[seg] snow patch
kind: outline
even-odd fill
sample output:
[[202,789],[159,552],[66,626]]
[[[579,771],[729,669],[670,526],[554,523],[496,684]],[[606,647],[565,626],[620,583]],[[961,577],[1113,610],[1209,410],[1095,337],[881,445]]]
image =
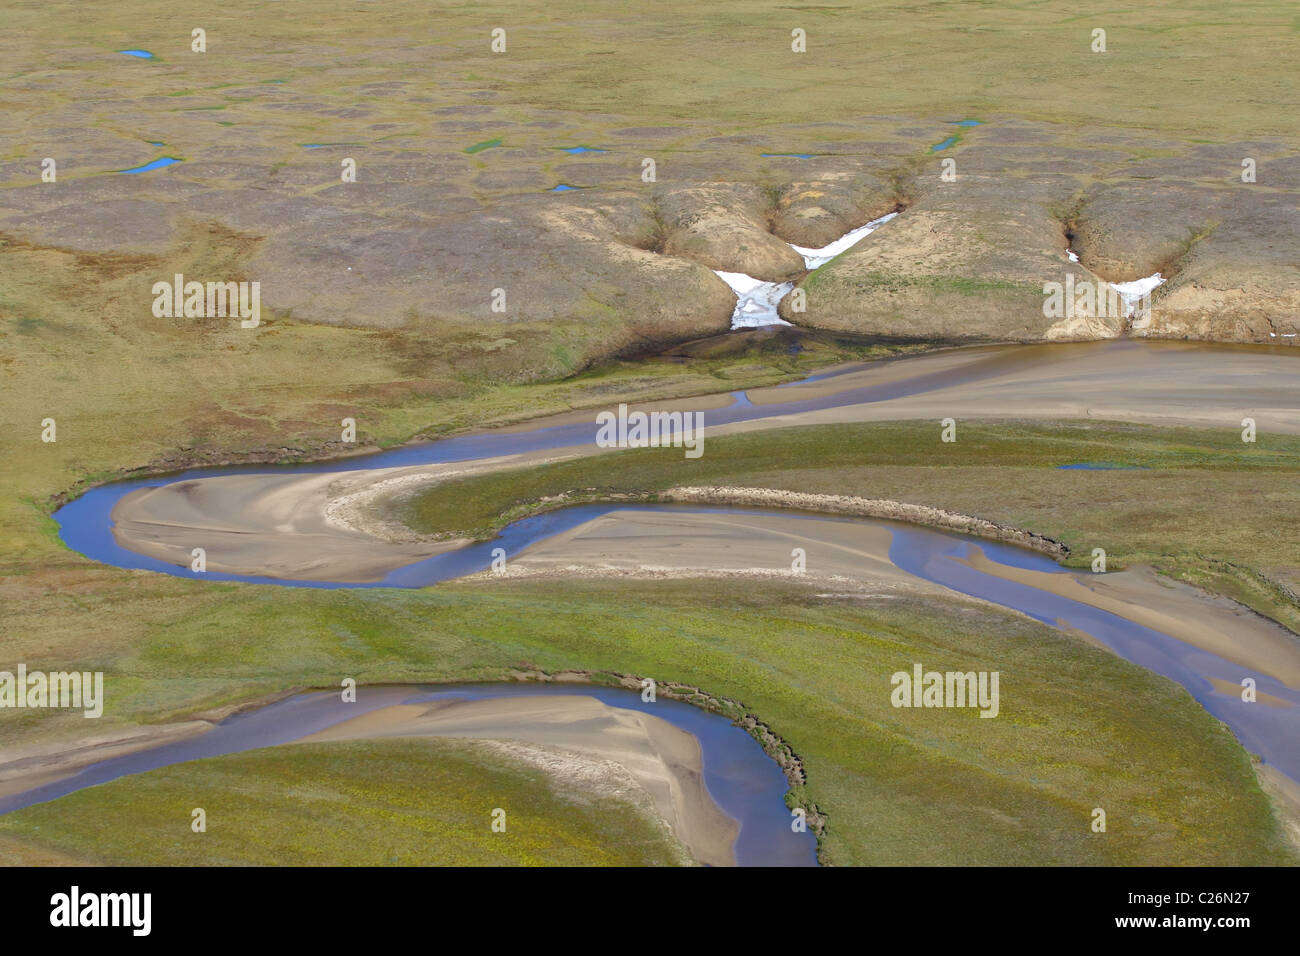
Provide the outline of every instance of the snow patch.
[[[791,325],[779,316],[777,308],[782,299],[794,289],[794,283],[789,281],[779,283],[762,281],[746,274],[713,270],[737,295],[738,300],[732,315],[731,329],[752,328],[775,325]],[[848,232],[826,246],[815,249],[788,244],[802,256],[808,269],[815,270],[853,246],[878,228],[896,217],[895,211]]]

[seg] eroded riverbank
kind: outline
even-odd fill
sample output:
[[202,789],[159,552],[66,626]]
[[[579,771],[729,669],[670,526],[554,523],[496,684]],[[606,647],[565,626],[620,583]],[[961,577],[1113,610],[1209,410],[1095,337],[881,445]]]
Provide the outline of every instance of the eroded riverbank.
[[[783,797],[790,784],[785,773],[747,729],[718,714],[671,698],[645,703],[637,691],[588,684],[514,683],[359,688],[356,703],[344,703],[338,692],[315,692],[297,695],[226,719],[199,736],[114,756],[35,787],[0,797],[1,814],[125,776],[196,759],[300,742],[404,736],[451,736],[514,743],[573,755],[573,760],[613,762],[638,784],[661,817],[696,860],[715,865],[814,865],[816,848],[815,832],[794,833]],[[562,787],[564,769],[548,768]]]

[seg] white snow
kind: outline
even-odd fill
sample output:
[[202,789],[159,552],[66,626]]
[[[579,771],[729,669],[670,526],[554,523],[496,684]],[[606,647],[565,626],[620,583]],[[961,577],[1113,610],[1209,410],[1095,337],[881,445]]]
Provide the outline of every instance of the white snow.
[[1157,287],[1166,281],[1159,272],[1151,276],[1129,282],[1109,284],[1120,294],[1121,301],[1125,304],[1125,318],[1135,316],[1141,300]]
[[[1159,272],[1151,276],[1129,282],[1117,283],[1108,283],[1118,292],[1125,309],[1124,318],[1135,317],[1142,299],[1157,287],[1166,281]],[[1067,247],[1067,256],[1070,262],[1079,263],[1079,257],[1073,250]]]
[[760,327],[770,325],[790,325],[778,316],[777,305],[795,286],[792,282],[777,283],[761,281],[745,274],[719,271],[714,271],[736,292],[738,299],[732,315],[732,329]]
[[873,232],[880,226],[896,217],[898,213],[890,213],[849,232],[821,249],[812,249],[791,244],[791,247],[801,254],[810,270],[818,268],[848,249]]
[[[731,329],[752,328],[773,325],[791,325],[779,317],[777,308],[782,299],[794,289],[794,282],[766,282],[745,274],[714,270],[737,294],[738,300],[732,315]],[[804,259],[808,270],[815,270],[854,245],[881,226],[896,217],[897,213],[890,213],[853,230],[819,250],[790,244]]]

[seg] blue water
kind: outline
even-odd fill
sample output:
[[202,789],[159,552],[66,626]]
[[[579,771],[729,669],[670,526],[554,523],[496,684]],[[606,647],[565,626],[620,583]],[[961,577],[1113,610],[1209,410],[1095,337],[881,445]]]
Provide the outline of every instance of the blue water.
[[145,59],[151,59],[155,57],[151,52],[143,50],[127,49],[129,50],[120,50],[119,53],[138,58]]
[[[1209,712],[1231,726],[1243,745],[1300,781],[1300,694],[1273,679],[1154,630],[1068,598],[976,570],[954,559],[969,559],[977,545],[989,559],[1007,567],[1060,575],[1074,574],[1043,554],[1008,545],[897,523],[781,512],[808,521],[887,524],[893,535],[889,559],[901,569],[951,589],[1014,609],[1055,627],[1062,621],[1091,635],[1128,660],[1181,683]],[[391,573],[378,587],[421,587],[489,569],[494,548],[504,548],[508,559],[531,546],[617,510],[761,516],[773,513],[762,509],[685,505],[631,505],[611,502],[576,506],[519,520],[506,527],[496,539],[420,561]],[[1241,702],[1238,697],[1218,694],[1206,676],[1214,676],[1236,687],[1243,676],[1254,676],[1260,691],[1295,704],[1291,710]],[[231,576],[208,573],[205,577],[225,580]],[[355,586],[317,583],[307,586],[344,587]]]
[[580,694],[592,696],[609,705],[658,716],[697,737],[702,750],[704,783],[715,804],[742,825],[733,848],[739,866],[816,866],[816,840],[812,832],[794,833],[791,829],[792,816],[783,799],[790,786],[779,766],[764,753],[760,745],[744,730],[723,717],[686,703],[661,698],[654,703],[642,702],[639,692],[619,688],[569,687],[542,684],[506,685],[499,684],[440,691],[416,698],[416,702],[451,697],[471,699],[544,694]]
[[931,147],[932,152],[936,151],[940,151],[950,147],[957,142],[958,137],[955,135],[949,137],[943,141]]
[[162,157],[144,165],[130,169],[118,170],[117,172],[125,174],[137,174],[168,166],[182,162],[182,160],[171,157]]
[[599,154],[608,152],[604,149],[592,148],[585,146],[574,146],[576,147],[560,148],[565,152],[572,155],[585,154]]
[[760,153],[761,157],[768,158],[796,158],[805,159],[814,158],[816,154],[782,153]]
[[148,145],[152,145],[156,147],[160,147],[165,145],[165,143],[160,141],[150,141]]
[[[1272,678],[1106,611],[1046,591],[978,571],[960,562],[972,556],[976,544],[988,557],[999,563],[1034,571],[1070,574],[1044,555],[1017,548],[919,528],[896,526],[890,552],[891,561],[905,570],[956,591],[1020,611],[1048,625],[1059,626],[1061,622],[1085,632],[1127,660],[1179,683],[1211,714],[1227,724],[1244,747],[1274,765],[1293,780],[1300,781],[1300,693]],[[1291,703],[1289,708],[1242,702],[1239,694],[1219,694],[1208,678],[1212,676],[1237,688],[1244,676],[1256,679],[1258,690]]]
[[[111,513],[118,500],[135,490],[199,478],[236,474],[289,475],[468,461],[534,451],[594,447],[596,431],[594,408],[590,421],[549,426],[541,425],[525,431],[483,431],[430,442],[414,443],[357,457],[302,464],[196,468],[175,474],[133,479],[98,486],[62,506],[53,515],[62,540],[72,549],[92,559],[110,565],[213,580],[237,580],[321,588],[337,587],[329,582],[291,582],[260,577],[225,575],[211,571],[201,574],[120,547],[113,538]],[[706,425],[710,427],[797,413],[889,400],[1003,374],[1008,370],[1008,358],[995,350],[957,372],[944,369],[878,385],[863,386],[833,394],[754,406],[743,391],[733,392],[731,406],[705,412]],[[454,560],[464,561],[462,574],[486,568],[479,552],[475,551]],[[372,586],[422,586],[408,577]],[[420,564],[405,569],[411,576],[437,570]],[[529,520],[554,520],[561,511]],[[462,552],[441,556],[449,563]],[[815,374],[804,382],[827,377]]]
[[[908,526],[897,526],[891,557],[899,567],[953,589],[1020,610],[1050,624],[1065,621],[1097,638],[1131,661],[1176,680],[1211,712],[1230,726],[1244,744],[1300,781],[1300,695],[1265,677],[1152,630],[1082,604],[968,568],[953,559],[969,554],[974,540]],[[120,567],[145,569],[186,577],[201,575],[119,547],[112,535],[111,511],[118,500],[133,490],[203,477],[234,474],[288,475],[462,461],[533,451],[592,446],[595,437],[594,410],[591,421],[536,427],[527,431],[488,431],[402,447],[354,458],[301,465],[191,469],[179,475],[137,479],[94,488],[53,514],[63,540],[71,548],[95,560]],[[865,386],[835,394],[755,407],[742,392],[733,393],[732,405],[705,413],[710,426],[890,399],[1007,373],[1020,359],[995,351],[958,372],[943,370],[880,385]],[[399,568],[378,584],[362,586],[417,587],[489,568],[492,548],[504,547],[508,558],[532,544],[624,505],[593,503],[516,521],[496,539]],[[1298,705],[1289,709],[1243,704],[1237,696],[1216,694],[1204,673],[1238,686],[1242,676],[1256,677],[1260,690]],[[978,544],[992,560],[1014,567],[1060,574],[1070,573],[1037,553],[982,541]],[[293,582],[207,572],[203,578],[322,588],[340,587],[330,582]],[[712,512],[741,510],[672,506],[674,510]]]
[[[1063,621],[1090,634],[1127,659],[1181,683],[1210,712],[1230,726],[1243,744],[1300,781],[1300,692],[1290,690],[1277,681],[1158,632],[1078,602],[976,570],[951,559],[969,556],[976,542],[990,559],[1008,567],[1059,574],[1071,574],[1046,556],[1028,550],[905,525],[892,525],[894,535],[890,558],[900,568],[955,590],[1010,607],[1053,625]],[[505,527],[497,538],[434,556],[393,571],[380,582],[366,585],[290,581],[207,572],[201,576],[211,580],[239,580],[270,584],[324,588],[355,587],[421,587],[489,569],[494,548],[504,548],[508,560],[530,546],[614,511],[668,510],[679,513],[764,515],[762,510],[684,505],[637,505],[609,502],[575,506],[522,519]],[[113,538],[108,515],[125,488],[165,484],[162,478],[96,488],[56,512],[64,540],[73,548],[107,563],[189,577],[201,575],[119,547]],[[1237,686],[1243,676],[1254,676],[1260,690],[1297,705],[1290,709],[1245,704],[1237,698],[1218,694],[1203,674],[1209,674]],[[803,516],[810,520],[853,522],[860,519]],[[324,470],[305,465],[300,471]],[[231,473],[231,468],[208,473]]]
[[[1056,575],[1075,575],[1087,586],[1089,575],[1068,571],[1041,554],[1016,547],[903,524],[780,512],[809,521],[887,525],[893,534],[889,559],[903,570],[953,590],[1017,610],[1052,626],[1065,624],[1085,632],[1126,659],[1181,684],[1209,712],[1229,726],[1243,745],[1292,778],[1300,781],[1300,693],[1267,676],[1129,620],[1039,588],[980,571],[965,564],[978,547],[988,559],[1003,566]],[[488,568],[493,548],[503,547],[509,557],[540,541],[617,510],[750,515],[772,514],[758,509],[606,503],[577,506],[513,522],[493,541],[480,543],[394,571],[382,586],[416,587]],[[95,492],[119,489],[121,485],[96,490],[64,507],[57,516],[68,544],[82,551],[83,546],[127,567],[145,567],[193,576],[187,572],[117,548],[107,530],[105,503],[94,501]],[[1237,695],[1216,692],[1209,676],[1238,687],[1242,676],[1254,677],[1260,691],[1292,704],[1290,708],[1243,703]],[[774,799],[765,814],[784,834],[790,821],[783,805]],[[720,806],[734,814],[719,788],[710,779],[709,786]],[[98,540],[87,545],[87,525],[101,527]],[[223,752],[284,741],[276,739],[232,748]],[[59,795],[53,791],[30,798],[29,803]],[[79,515],[74,510],[90,498],[87,513]],[[227,581],[233,576],[208,573],[205,577]],[[103,552],[109,548],[126,561],[122,562]],[[784,778],[772,785],[784,794]],[[314,583],[306,586],[334,587],[339,585]],[[195,758],[181,755],[165,762]],[[8,805],[0,799],[0,813]]]
[[[120,495],[96,496],[96,492],[107,489],[95,489],[58,511],[64,541],[77,551],[99,555],[99,560],[119,566],[212,581],[231,581],[322,589],[421,588],[491,569],[494,549],[503,548],[508,560],[536,543],[558,535],[611,512],[630,508],[626,503],[599,503],[569,507],[524,518],[503,528],[496,538],[435,555],[394,570],[378,582],[352,583],[289,580],[262,576],[228,574],[215,571],[195,572],[188,565],[176,565],[120,547],[113,536],[108,515]],[[720,513],[723,509],[686,505],[665,505],[660,508],[689,513]],[[164,479],[151,482],[143,481],[134,487],[153,487],[167,483]],[[216,554],[209,548],[209,561]]]
[[578,187],[574,187],[566,184],[559,184],[551,189],[550,192],[558,192],[577,191]]
[[1059,465],[1057,470],[1075,470],[1098,471],[1125,470],[1147,470],[1145,466],[1105,462],[1084,462]]
[[[431,442],[414,443],[351,458],[294,465],[258,465],[189,469],[177,474],[134,479],[98,486],[62,506],[53,515],[62,540],[72,549],[92,559],[110,565],[213,580],[237,580],[321,588],[339,586],[328,582],[289,582],[261,577],[226,575],[211,571],[201,574],[120,547],[113,538],[111,513],[118,500],[135,490],[199,478],[237,474],[287,475],[466,461],[534,451],[595,446],[595,409],[590,421],[535,427],[526,431],[484,431]],[[940,370],[878,385],[865,386],[833,394],[755,406],[742,391],[733,392],[731,406],[705,412],[706,425],[711,427],[796,413],[888,400],[1003,374],[1008,369],[1007,358],[996,351],[958,371]],[[462,560],[463,574],[486,568],[479,551],[441,556],[448,562]],[[423,586],[410,576],[369,586]],[[418,575],[438,570],[421,563],[403,570],[409,575]],[[554,520],[561,511],[529,520]]]
[[816,866],[816,842],[812,832],[794,833],[784,796],[790,786],[783,773],[748,733],[724,717],[679,701],[661,698],[654,703],[643,702],[638,691],[593,686],[522,683],[359,687],[356,703],[344,703],[338,691],[313,692],[296,696],[229,718],[201,736],[98,762],[63,780],[0,799],[0,815],[119,778],[184,762],[290,743],[344,721],[383,707],[448,699],[476,700],[493,698],[550,695],[592,696],[611,706],[652,714],[695,736],[700,743],[704,784],[715,803],[741,825],[733,849],[739,865]]
[[973,119],[966,119],[961,121],[957,121],[952,124],[962,127],[973,127],[981,125],[981,121]]
[[854,368],[845,368],[811,375],[799,380],[778,384],[775,388],[782,388],[814,383],[830,379],[858,370]]

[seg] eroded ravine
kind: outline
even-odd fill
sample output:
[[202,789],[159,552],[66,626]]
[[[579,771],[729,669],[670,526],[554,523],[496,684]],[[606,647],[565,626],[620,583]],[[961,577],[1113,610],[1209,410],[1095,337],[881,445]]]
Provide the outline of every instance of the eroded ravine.
[[[1101,280],[1102,290],[1100,294],[1104,294],[1105,287],[1114,288],[1122,304],[1122,317],[1127,320],[1144,319],[1150,314],[1150,294],[1168,280],[1159,271],[1152,275],[1127,282],[1108,282]],[[1079,256],[1072,247],[1067,247],[1067,259],[1083,267]]]
[[[732,329],[753,328],[771,325],[790,325],[778,313],[779,304],[795,287],[794,281],[778,282],[764,281],[742,273],[713,270],[737,294],[737,302],[731,318]],[[814,271],[855,245],[877,229],[897,216],[898,212],[892,212],[854,229],[823,247],[814,249],[787,243],[802,256],[809,271]]]

